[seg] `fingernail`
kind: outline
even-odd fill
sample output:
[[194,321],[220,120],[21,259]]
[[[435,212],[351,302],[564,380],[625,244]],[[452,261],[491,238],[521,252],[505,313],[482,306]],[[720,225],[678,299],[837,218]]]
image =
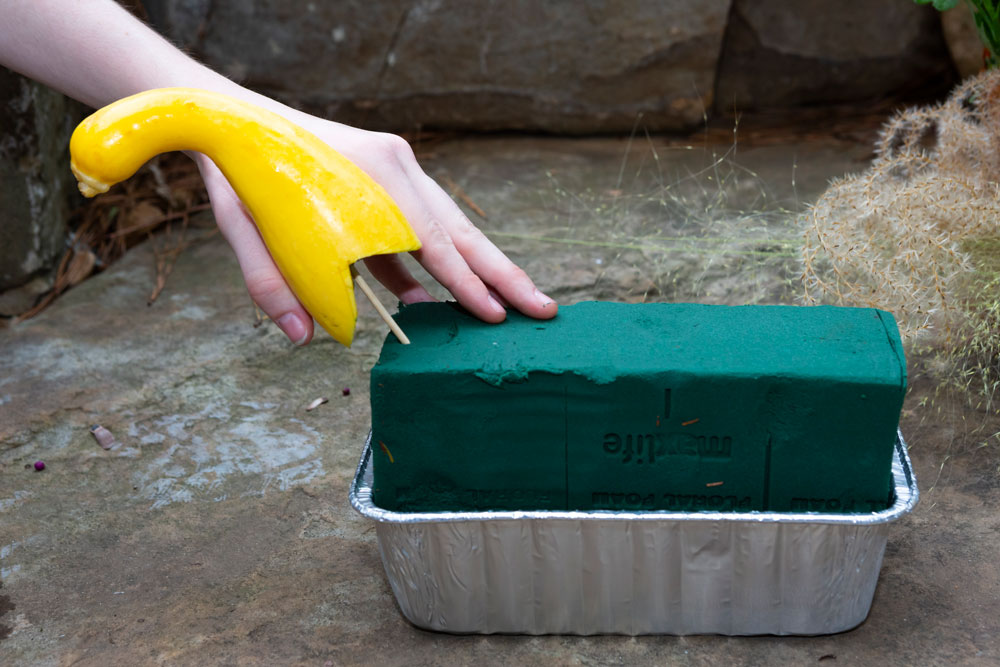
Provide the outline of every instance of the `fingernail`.
[[496,312],[502,314],[506,314],[505,308],[494,298],[492,294],[488,294],[488,301],[492,309]]
[[297,314],[293,313],[288,313],[277,320],[277,325],[295,345],[300,346],[304,344],[308,337],[308,330],[305,324]]
[[542,307],[546,307],[554,303],[554,300],[547,296],[541,292],[536,288],[534,291],[534,295],[536,299],[541,305]]

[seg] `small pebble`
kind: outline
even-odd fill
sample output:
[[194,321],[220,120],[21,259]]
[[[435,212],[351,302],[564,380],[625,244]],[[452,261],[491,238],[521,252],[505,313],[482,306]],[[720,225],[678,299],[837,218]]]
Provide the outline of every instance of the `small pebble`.
[[94,437],[102,448],[106,450],[110,449],[117,444],[113,434],[104,427],[99,425],[93,425],[90,430]]
[[46,467],[44,462],[40,460],[34,463],[34,469],[37,471],[43,471]]
[[349,387],[345,387],[342,391],[342,395],[347,396],[349,396],[351,392],[350,388]]
[[328,402],[328,399],[324,397],[321,397],[314,400],[306,407],[306,411],[311,411],[324,403]]

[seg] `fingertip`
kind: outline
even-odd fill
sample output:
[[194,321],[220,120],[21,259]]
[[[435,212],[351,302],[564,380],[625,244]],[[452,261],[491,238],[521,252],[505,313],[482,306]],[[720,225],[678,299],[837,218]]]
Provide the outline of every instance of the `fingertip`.
[[485,298],[458,298],[458,302],[468,311],[480,320],[490,324],[497,324],[502,322],[506,319],[507,311],[499,301],[490,293],[486,292]]
[[506,317],[506,310],[497,298],[492,294],[488,293],[487,296],[487,303],[494,316],[499,319],[489,320],[498,322],[503,321]]
[[558,313],[559,306],[556,302],[551,301],[541,306],[541,307],[535,316],[536,319],[553,319]]
[[290,312],[279,317],[276,322],[279,328],[288,338],[291,342],[297,346],[303,346],[310,342],[313,332],[311,317],[307,323],[300,313]]
[[519,312],[527,316],[535,319],[544,320],[551,319],[557,315],[558,311],[558,304],[551,298],[532,286],[529,291],[521,292],[520,297],[513,304]]
[[534,297],[538,307],[536,318],[541,319],[551,319],[558,313],[558,304],[551,298],[546,295],[536,288],[534,291]]

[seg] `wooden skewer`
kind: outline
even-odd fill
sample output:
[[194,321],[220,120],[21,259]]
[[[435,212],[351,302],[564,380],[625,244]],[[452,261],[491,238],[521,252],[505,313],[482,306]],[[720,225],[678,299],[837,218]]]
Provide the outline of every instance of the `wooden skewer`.
[[379,300],[374,292],[356,269],[352,265],[351,269],[353,277],[358,286],[373,305],[380,316],[389,327],[392,332],[403,345],[409,345],[410,341]]

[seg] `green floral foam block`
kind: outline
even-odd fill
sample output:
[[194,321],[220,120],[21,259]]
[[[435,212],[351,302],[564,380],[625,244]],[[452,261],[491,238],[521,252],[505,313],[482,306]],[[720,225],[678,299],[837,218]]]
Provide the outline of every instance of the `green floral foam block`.
[[375,503],[384,508],[399,511],[541,510],[603,510],[871,512],[886,508],[891,496],[890,470],[897,425],[906,387],[906,364],[895,322],[885,311],[855,308],[586,302],[562,307],[554,321],[536,321],[511,312],[501,325],[484,324],[451,303],[425,303],[404,307],[396,318],[413,343],[405,347],[389,336],[371,376]]

